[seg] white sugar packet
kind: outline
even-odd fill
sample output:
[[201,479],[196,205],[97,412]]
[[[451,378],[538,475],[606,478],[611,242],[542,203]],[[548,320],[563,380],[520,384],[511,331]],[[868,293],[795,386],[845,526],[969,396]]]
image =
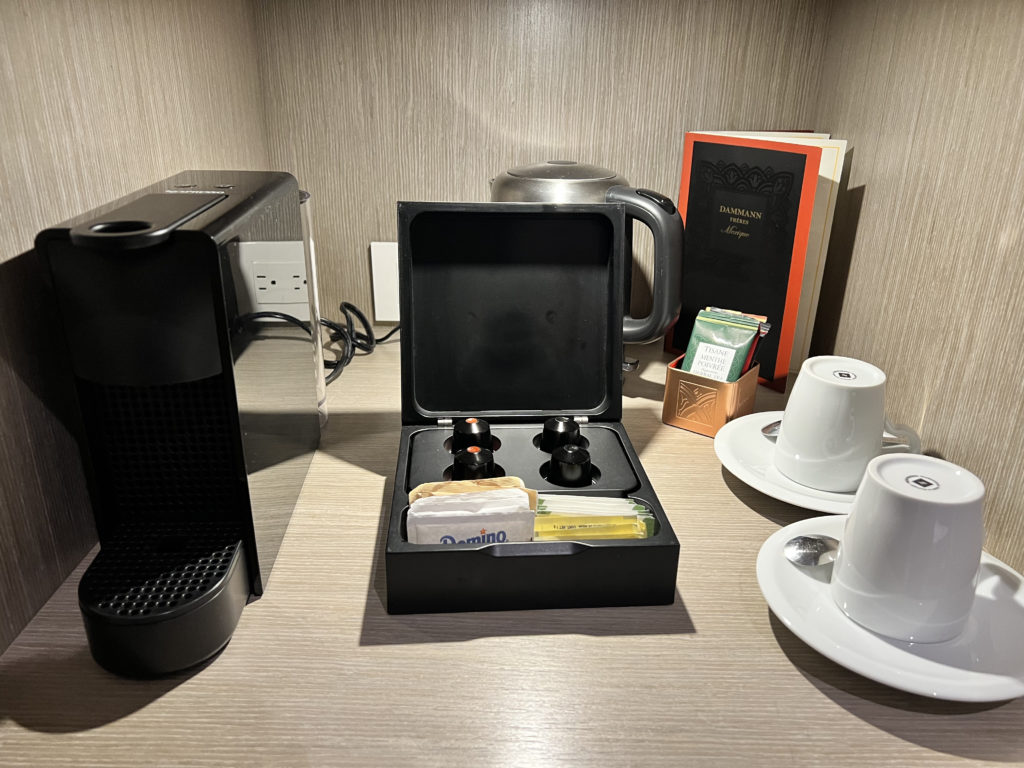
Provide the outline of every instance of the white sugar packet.
[[529,495],[521,489],[509,488],[472,493],[420,498],[411,503],[407,517],[407,535],[409,543],[420,544],[475,543],[499,543],[507,541],[532,541],[535,513],[529,506]]
[[524,489],[517,488],[502,488],[456,494],[422,497],[413,501],[410,507],[410,514],[423,515],[441,511],[455,511],[476,512],[482,509],[487,505],[499,503],[514,503],[529,506],[529,496]]

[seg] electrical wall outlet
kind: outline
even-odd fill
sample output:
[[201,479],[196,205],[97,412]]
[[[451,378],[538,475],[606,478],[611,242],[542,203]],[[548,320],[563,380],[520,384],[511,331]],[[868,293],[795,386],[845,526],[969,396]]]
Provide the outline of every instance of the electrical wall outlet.
[[239,309],[240,313],[267,311],[283,312],[304,321],[310,320],[309,303],[310,297],[306,271],[305,252],[302,241],[286,241],[282,242],[254,242],[238,243],[237,254],[232,263],[235,279]]
[[376,322],[396,322],[400,321],[398,262],[398,244],[394,242],[370,242],[371,274],[373,286],[374,318]]
[[252,261],[251,266],[256,292],[257,305],[284,304],[292,304],[308,301],[305,270],[297,268],[295,264],[285,261],[261,261]]

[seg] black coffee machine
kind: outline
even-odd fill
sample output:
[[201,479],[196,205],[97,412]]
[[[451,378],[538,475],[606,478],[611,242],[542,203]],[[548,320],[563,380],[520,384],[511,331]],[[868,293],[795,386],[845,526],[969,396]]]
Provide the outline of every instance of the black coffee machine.
[[79,601],[92,654],[100,665],[120,675],[153,676],[184,669],[208,659],[228,643],[245,603],[263,593],[319,437],[313,342],[302,328],[253,318],[240,298],[239,257],[250,244],[259,244],[260,253],[294,253],[303,241],[297,180],[285,173],[204,171],[184,172],[37,235],[36,246],[52,285],[57,312],[81,412],[80,447],[101,548],[79,584]]

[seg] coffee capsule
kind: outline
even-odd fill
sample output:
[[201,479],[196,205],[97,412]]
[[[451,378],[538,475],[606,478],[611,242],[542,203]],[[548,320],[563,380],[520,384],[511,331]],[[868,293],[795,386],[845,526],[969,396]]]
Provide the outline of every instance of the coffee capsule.
[[547,419],[544,424],[538,448],[551,454],[558,446],[575,444],[580,441],[580,429],[578,423],[570,416],[558,416]]
[[454,424],[451,448],[452,453],[457,453],[461,450],[473,446],[490,449],[492,445],[492,439],[489,425],[487,421],[473,417],[458,421]]
[[562,445],[553,450],[547,478],[551,483],[558,485],[572,487],[586,486],[591,484],[592,478],[592,466],[589,451],[577,445]]
[[493,453],[491,449],[473,445],[460,451],[455,454],[452,470],[452,480],[469,480],[489,478],[495,476],[495,467]]

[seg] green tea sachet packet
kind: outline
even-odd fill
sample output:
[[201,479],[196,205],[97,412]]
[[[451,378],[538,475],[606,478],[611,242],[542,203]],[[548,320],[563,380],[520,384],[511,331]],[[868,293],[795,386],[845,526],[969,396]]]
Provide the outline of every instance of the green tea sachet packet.
[[766,316],[709,306],[705,309],[710,312],[716,312],[734,316],[742,316],[749,320],[757,321],[760,325],[759,333],[755,338],[748,353],[746,362],[741,375],[752,369],[757,362],[757,356],[761,347],[760,343],[769,332],[771,328],[771,324],[767,320]]
[[705,309],[698,313],[680,369],[715,381],[736,382],[745,371],[755,345],[761,334],[762,324],[759,319],[744,314],[714,309]]

